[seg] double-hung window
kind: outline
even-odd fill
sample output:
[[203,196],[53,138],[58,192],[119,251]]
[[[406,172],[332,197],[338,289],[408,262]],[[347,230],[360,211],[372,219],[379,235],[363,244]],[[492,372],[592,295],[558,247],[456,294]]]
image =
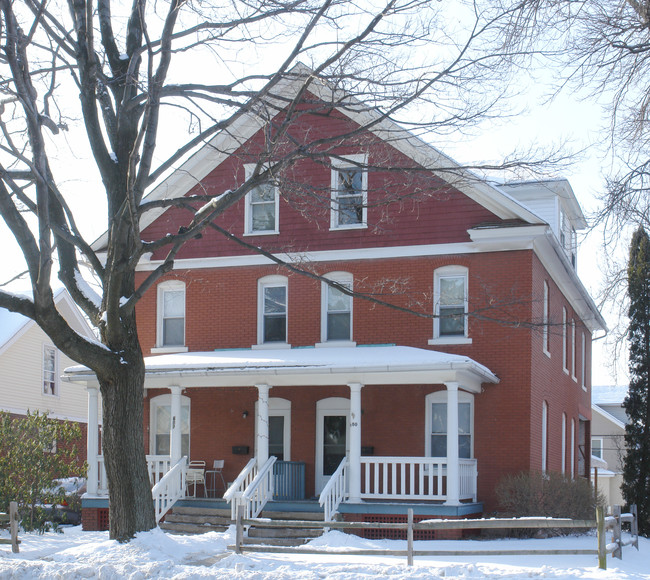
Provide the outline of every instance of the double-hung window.
[[[425,452],[428,457],[447,457],[447,391],[440,391],[426,396],[426,420],[427,430],[425,442]],[[473,395],[459,390],[458,415],[458,440],[459,458],[472,458],[473,454]]]
[[185,284],[177,279],[158,284],[157,324],[157,345],[154,351],[169,350],[186,350],[185,343],[185,303],[186,299]]
[[[272,181],[268,181],[259,185],[254,188],[246,195],[245,202],[245,234],[250,235],[258,235],[275,234],[279,233],[279,191],[276,183]],[[256,166],[254,165],[246,165],[245,168],[247,180],[251,177]]]
[[43,393],[47,395],[58,395],[57,366],[57,351],[54,347],[47,345],[43,345],[43,364],[42,368],[43,374]]
[[350,155],[343,158],[332,158],[331,189],[332,210],[331,217],[331,229],[345,229],[367,227],[367,155]]
[[322,291],[321,295],[322,309],[321,339],[323,343],[337,343],[352,341],[352,307],[353,303],[352,296],[346,293],[343,289],[352,290],[353,280],[352,275],[342,272],[335,272],[327,275],[326,277],[337,283],[340,287],[332,286],[325,282],[322,283]]
[[278,345],[287,343],[287,321],[288,287],[287,278],[282,276],[269,276],[259,280],[258,285],[258,345]]
[[460,266],[447,266],[436,269],[434,273],[434,337],[429,344],[460,343],[472,343],[468,337],[468,323],[467,319],[468,303],[468,273],[467,268]]

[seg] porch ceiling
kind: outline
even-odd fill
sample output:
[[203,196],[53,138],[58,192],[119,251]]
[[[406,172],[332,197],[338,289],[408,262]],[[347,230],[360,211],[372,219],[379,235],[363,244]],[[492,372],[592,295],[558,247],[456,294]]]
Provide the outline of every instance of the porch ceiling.
[[[145,388],[192,387],[229,387],[252,386],[265,383],[271,386],[302,386],[359,383],[366,385],[433,384],[457,382],[462,389],[480,393],[482,383],[496,383],[500,380],[492,371],[468,357],[411,347],[376,345],[378,346],[277,349],[241,349],[159,355],[145,358],[146,371]],[[65,369],[65,380],[96,385],[94,374],[82,365]]]

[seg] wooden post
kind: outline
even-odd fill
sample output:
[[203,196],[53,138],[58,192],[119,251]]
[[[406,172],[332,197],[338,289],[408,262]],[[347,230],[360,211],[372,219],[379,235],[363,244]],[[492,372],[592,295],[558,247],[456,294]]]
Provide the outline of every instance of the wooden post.
[[407,566],[413,566],[413,509],[409,507],[408,512],[407,540]]
[[613,531],[613,541],[616,545],[612,553],[612,556],[622,560],[621,529],[621,505],[614,505],[612,511],[615,521]]
[[242,550],[241,549],[243,542],[243,536],[242,513],[243,506],[238,500],[236,507],[236,528],[235,551],[237,554],[241,554]]
[[633,516],[632,521],[630,527],[632,538],[632,544],[638,551],[638,520],[637,505],[633,503],[630,507],[630,512]]
[[10,528],[12,547],[12,553],[19,553],[18,530],[18,524],[19,518],[17,506],[17,502],[13,501],[10,504]]
[[596,508],[597,535],[598,553],[598,565],[600,569],[606,570],[607,568],[606,536],[604,521],[604,509],[601,505]]

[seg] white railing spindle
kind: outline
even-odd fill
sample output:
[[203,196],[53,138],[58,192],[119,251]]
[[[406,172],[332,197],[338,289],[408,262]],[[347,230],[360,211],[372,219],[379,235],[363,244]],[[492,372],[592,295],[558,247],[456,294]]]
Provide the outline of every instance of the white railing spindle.
[[[319,500],[319,504],[323,507],[324,513],[324,521],[329,522],[333,521],[334,516],[337,512],[339,506],[348,496],[348,479],[347,475],[348,459],[346,456],[341,462],[336,470],[332,475],[320,495]],[[366,473],[366,481],[368,481],[367,472]],[[370,469],[367,464],[366,469]]]

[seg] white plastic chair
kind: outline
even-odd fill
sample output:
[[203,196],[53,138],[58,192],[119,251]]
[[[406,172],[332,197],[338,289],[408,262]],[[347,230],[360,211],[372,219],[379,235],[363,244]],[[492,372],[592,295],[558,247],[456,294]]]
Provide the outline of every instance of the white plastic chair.
[[203,485],[204,493],[204,497],[206,497],[205,478],[205,461],[190,461],[188,465],[186,476],[186,488],[188,491],[191,484],[193,487],[193,497],[196,497],[196,489],[197,485]]

